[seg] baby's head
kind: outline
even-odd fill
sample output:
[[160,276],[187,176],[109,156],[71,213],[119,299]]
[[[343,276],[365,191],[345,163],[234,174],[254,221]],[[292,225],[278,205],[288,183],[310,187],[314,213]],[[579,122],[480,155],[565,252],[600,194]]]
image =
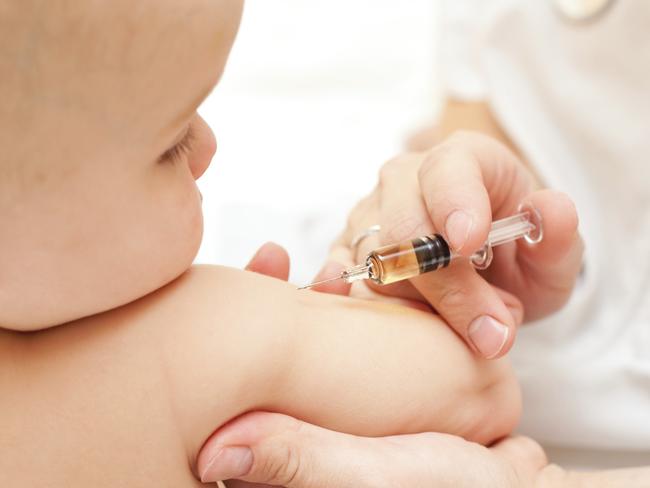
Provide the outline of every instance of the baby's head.
[[194,182],[206,169],[215,151],[214,136],[195,110],[221,76],[240,19],[242,4],[234,0],[111,0],[87,2],[72,0],[0,1],[0,327],[27,330],[51,326],[120,306],[159,288],[188,269],[197,251],[202,235],[201,197]]

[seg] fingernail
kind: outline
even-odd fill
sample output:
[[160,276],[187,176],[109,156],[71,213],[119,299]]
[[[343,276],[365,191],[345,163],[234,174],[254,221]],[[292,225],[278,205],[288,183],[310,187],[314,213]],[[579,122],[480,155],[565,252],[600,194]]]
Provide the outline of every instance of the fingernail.
[[264,254],[268,253],[268,246],[274,244],[274,243],[270,241],[265,243],[257,250],[253,256],[249,261],[245,268],[247,270],[249,270],[250,266],[257,260],[261,258]]
[[456,210],[448,216],[445,225],[445,230],[447,238],[453,250],[457,251],[461,250],[467,241],[474,224],[473,217],[463,210]]
[[249,473],[252,467],[253,461],[253,455],[251,450],[247,447],[225,447],[220,450],[208,464],[204,471],[200,474],[202,483],[222,481],[239,478]]
[[506,326],[491,317],[485,315],[477,318],[471,323],[468,330],[469,338],[478,351],[487,359],[491,359],[497,356],[503,348],[508,338],[509,330]]

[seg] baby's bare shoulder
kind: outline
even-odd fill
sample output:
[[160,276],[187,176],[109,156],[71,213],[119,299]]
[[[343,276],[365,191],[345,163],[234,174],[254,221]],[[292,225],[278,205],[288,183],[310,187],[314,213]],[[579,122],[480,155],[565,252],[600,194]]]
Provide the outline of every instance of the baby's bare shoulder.
[[[194,486],[188,462],[211,432],[229,419],[262,403],[273,382],[274,370],[271,352],[282,349],[285,324],[292,319],[288,304],[294,289],[286,283],[232,269],[211,266],[193,268],[173,283],[140,300],[120,308],[48,330],[31,333],[0,332],[0,374],[0,416],[4,425],[0,441],[0,452],[12,454],[0,458],[0,486],[30,486],[43,478],[62,486],[73,478],[77,486],[137,486],[139,473],[145,479],[166,479],[176,486]],[[38,456],[34,456],[33,447],[38,445]],[[147,456],[140,455],[146,446]]]

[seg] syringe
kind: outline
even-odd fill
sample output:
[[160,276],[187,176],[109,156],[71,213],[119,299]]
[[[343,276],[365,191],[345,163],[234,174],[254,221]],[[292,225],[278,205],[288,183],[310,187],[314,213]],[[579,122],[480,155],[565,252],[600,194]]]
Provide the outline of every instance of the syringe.
[[[448,244],[440,234],[434,234],[375,249],[368,254],[364,263],[348,268],[336,277],[312,283],[299,289],[304,289],[339,280],[343,280],[348,283],[368,279],[380,285],[385,285],[414,277],[426,273],[447,267],[451,261],[463,257],[451,250]],[[543,237],[542,219],[538,211],[531,206],[521,206],[519,213],[492,223],[488,238],[483,247],[471,255],[469,259],[474,267],[481,270],[487,268],[491,264],[493,256],[492,248],[522,238],[532,245],[541,241]]]

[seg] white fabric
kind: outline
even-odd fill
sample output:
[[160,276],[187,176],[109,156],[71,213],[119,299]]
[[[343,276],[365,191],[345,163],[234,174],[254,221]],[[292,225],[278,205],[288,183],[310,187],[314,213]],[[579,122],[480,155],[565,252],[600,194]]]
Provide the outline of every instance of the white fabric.
[[[478,14],[471,20],[447,25],[455,31],[448,38],[463,38],[472,48],[462,57],[442,56],[455,67],[443,67],[455,73],[466,71],[475,93],[484,93],[502,125],[527,157],[538,169],[549,185],[569,193],[577,204],[587,248],[584,276],[567,309],[521,332],[513,356],[524,390],[525,407],[521,431],[549,444],[566,447],[612,450],[634,450],[647,453],[646,459],[650,465],[650,160],[650,1],[619,0],[593,21],[580,23],[563,18],[551,1],[495,0],[482,2],[482,10],[474,9],[474,1],[449,0],[455,10],[466,3],[466,15]],[[458,97],[464,94],[466,83],[448,79],[450,93]],[[458,25],[473,26],[470,30],[458,31]],[[451,53],[458,49],[443,43]]]

